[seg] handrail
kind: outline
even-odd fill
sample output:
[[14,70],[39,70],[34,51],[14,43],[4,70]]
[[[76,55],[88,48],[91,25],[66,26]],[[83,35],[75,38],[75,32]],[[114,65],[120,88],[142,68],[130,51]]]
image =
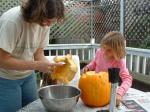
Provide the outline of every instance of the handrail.
[[57,50],[66,49],[84,49],[93,48],[97,48],[101,45],[98,44],[94,44],[84,43],[82,44],[53,44],[49,45],[44,49],[47,50],[54,50],[59,49]]
[[137,48],[127,47],[126,50],[127,50],[127,54],[138,55],[139,56],[150,57],[150,50],[149,49],[145,49]]
[[[94,48],[99,48],[100,44],[94,44],[84,43],[82,44],[51,44],[46,47],[45,50],[54,50],[58,49],[56,50],[69,49],[87,49],[91,48],[89,49]],[[126,47],[127,54],[137,55],[137,53],[139,57],[140,56],[150,57],[150,50],[148,49],[134,48],[130,47]]]

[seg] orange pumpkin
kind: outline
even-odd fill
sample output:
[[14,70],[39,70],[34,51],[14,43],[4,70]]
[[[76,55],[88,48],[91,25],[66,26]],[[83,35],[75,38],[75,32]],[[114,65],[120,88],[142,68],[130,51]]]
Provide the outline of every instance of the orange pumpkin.
[[111,86],[109,82],[109,80],[108,73],[106,72],[95,73],[94,71],[90,71],[85,73],[81,76],[81,77],[79,81],[79,87],[81,90],[81,98],[85,105],[93,107],[97,107],[107,105],[109,103],[110,97],[110,92]]

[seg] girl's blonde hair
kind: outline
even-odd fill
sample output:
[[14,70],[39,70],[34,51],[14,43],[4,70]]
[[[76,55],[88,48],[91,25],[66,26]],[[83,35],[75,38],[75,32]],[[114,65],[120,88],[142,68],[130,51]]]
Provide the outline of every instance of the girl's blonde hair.
[[124,37],[120,32],[116,31],[113,31],[108,33],[102,38],[101,43],[101,47],[104,48],[104,46],[109,46],[111,49],[112,47],[112,49],[115,54],[115,58],[117,58],[117,60],[123,58],[124,58],[126,53],[125,52],[125,38]]

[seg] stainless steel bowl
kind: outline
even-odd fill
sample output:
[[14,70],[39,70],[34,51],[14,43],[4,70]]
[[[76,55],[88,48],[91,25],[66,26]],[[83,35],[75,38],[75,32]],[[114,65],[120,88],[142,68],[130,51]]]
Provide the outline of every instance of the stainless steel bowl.
[[68,112],[72,110],[75,106],[77,103],[81,92],[80,91],[78,88],[72,86],[56,85],[52,85],[48,86],[40,88],[38,92],[39,92],[39,96],[44,106],[48,111],[53,112]]

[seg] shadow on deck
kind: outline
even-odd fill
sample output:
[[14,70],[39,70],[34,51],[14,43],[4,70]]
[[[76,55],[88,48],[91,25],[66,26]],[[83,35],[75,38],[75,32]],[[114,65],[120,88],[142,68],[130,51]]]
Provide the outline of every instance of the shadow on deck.
[[137,80],[134,79],[133,81],[132,88],[135,88],[142,91],[146,92],[150,92],[150,85],[148,84],[146,84]]

